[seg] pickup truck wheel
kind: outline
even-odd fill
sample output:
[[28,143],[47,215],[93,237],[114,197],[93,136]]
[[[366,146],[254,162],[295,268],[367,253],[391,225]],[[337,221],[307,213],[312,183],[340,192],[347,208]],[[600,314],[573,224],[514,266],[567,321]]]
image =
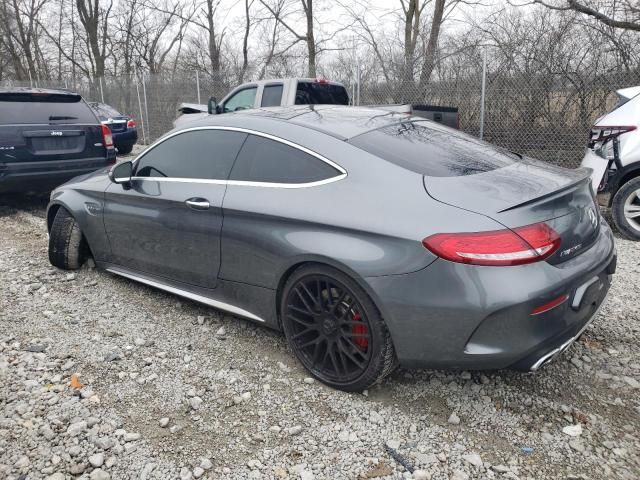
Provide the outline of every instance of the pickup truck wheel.
[[56,214],[50,231],[49,242],[49,259],[51,264],[59,268],[67,270],[74,270],[80,268],[87,256],[88,252],[88,247],[78,224],[71,214],[65,208],[60,207]]
[[612,202],[611,210],[613,221],[619,232],[626,238],[633,240],[640,240],[640,177],[636,177],[625,183],[616,193]]

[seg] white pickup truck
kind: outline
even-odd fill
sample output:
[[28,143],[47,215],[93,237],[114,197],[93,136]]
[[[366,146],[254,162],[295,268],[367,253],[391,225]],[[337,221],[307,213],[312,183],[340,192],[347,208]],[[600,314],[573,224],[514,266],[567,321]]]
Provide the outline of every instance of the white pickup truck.
[[[343,84],[322,79],[298,78],[287,78],[255,81],[242,84],[231,91],[218,103],[214,96],[209,99],[208,105],[200,104],[184,103],[178,108],[179,116],[173,123],[175,127],[210,114],[220,114],[249,109],[267,107],[316,104],[349,105],[349,98],[347,90]],[[407,114],[409,116],[419,116],[455,128],[459,128],[458,108],[416,104],[390,104],[388,105],[374,105],[370,107]]]
[[343,84],[322,79],[298,78],[263,80],[245,83],[235,88],[218,103],[214,96],[209,99],[208,105],[192,104],[182,104],[178,110],[181,115],[174,121],[174,126],[180,126],[185,122],[211,114],[219,114],[254,108],[311,104],[326,104],[349,105],[349,97],[346,89]]

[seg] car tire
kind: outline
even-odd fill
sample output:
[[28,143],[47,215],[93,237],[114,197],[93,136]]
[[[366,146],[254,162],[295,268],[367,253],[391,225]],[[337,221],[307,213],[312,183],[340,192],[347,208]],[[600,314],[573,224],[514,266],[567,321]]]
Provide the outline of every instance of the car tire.
[[362,391],[379,382],[392,372],[397,367],[397,359],[391,337],[383,318],[371,299],[358,283],[343,273],[331,267],[320,265],[307,265],[296,270],[288,279],[282,292],[280,309],[282,326],[290,348],[306,369],[318,380],[336,389],[353,392]]
[[81,267],[88,254],[88,248],[78,223],[68,211],[61,206],[56,213],[50,232],[49,239],[49,260],[51,264],[61,269],[68,270],[75,270]]
[[123,155],[125,155],[130,154],[133,148],[133,145],[126,145],[128,146],[118,147],[117,149],[117,153]]
[[618,190],[614,196],[611,207],[611,213],[614,224],[620,233],[626,238],[633,240],[640,240],[640,216],[634,217],[630,216],[636,213],[640,215],[640,177],[636,177],[623,184]]

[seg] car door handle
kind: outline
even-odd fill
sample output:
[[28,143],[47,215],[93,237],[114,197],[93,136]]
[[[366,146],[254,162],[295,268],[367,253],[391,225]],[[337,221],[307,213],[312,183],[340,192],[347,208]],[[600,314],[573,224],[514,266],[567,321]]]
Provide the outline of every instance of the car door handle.
[[206,199],[200,198],[191,198],[185,201],[185,202],[187,206],[193,209],[198,210],[206,210],[210,208],[210,203]]

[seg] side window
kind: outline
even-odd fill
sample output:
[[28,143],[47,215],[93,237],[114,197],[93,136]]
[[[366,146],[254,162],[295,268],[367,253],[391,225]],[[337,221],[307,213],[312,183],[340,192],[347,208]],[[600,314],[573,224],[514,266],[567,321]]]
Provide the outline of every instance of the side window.
[[350,103],[346,89],[341,85],[337,85],[319,82],[307,82],[299,81],[297,87],[295,101],[295,105],[306,104],[324,104],[347,105]]
[[239,132],[216,130],[197,130],[181,133],[164,141],[142,156],[137,163],[135,177],[160,177],[226,180],[239,150],[248,134]]
[[264,86],[261,104],[262,107],[280,106],[282,96],[283,88],[283,84],[276,84],[274,85],[268,85]]
[[225,113],[239,110],[250,109],[254,108],[255,99],[257,91],[257,87],[250,87],[245,89],[241,90],[235,94],[225,102],[223,106],[223,110]]
[[230,180],[235,180],[274,183],[287,183],[292,184],[314,182],[330,178],[339,175],[339,171],[321,160],[298,149],[277,141],[254,135],[249,135],[240,152],[231,173]]

